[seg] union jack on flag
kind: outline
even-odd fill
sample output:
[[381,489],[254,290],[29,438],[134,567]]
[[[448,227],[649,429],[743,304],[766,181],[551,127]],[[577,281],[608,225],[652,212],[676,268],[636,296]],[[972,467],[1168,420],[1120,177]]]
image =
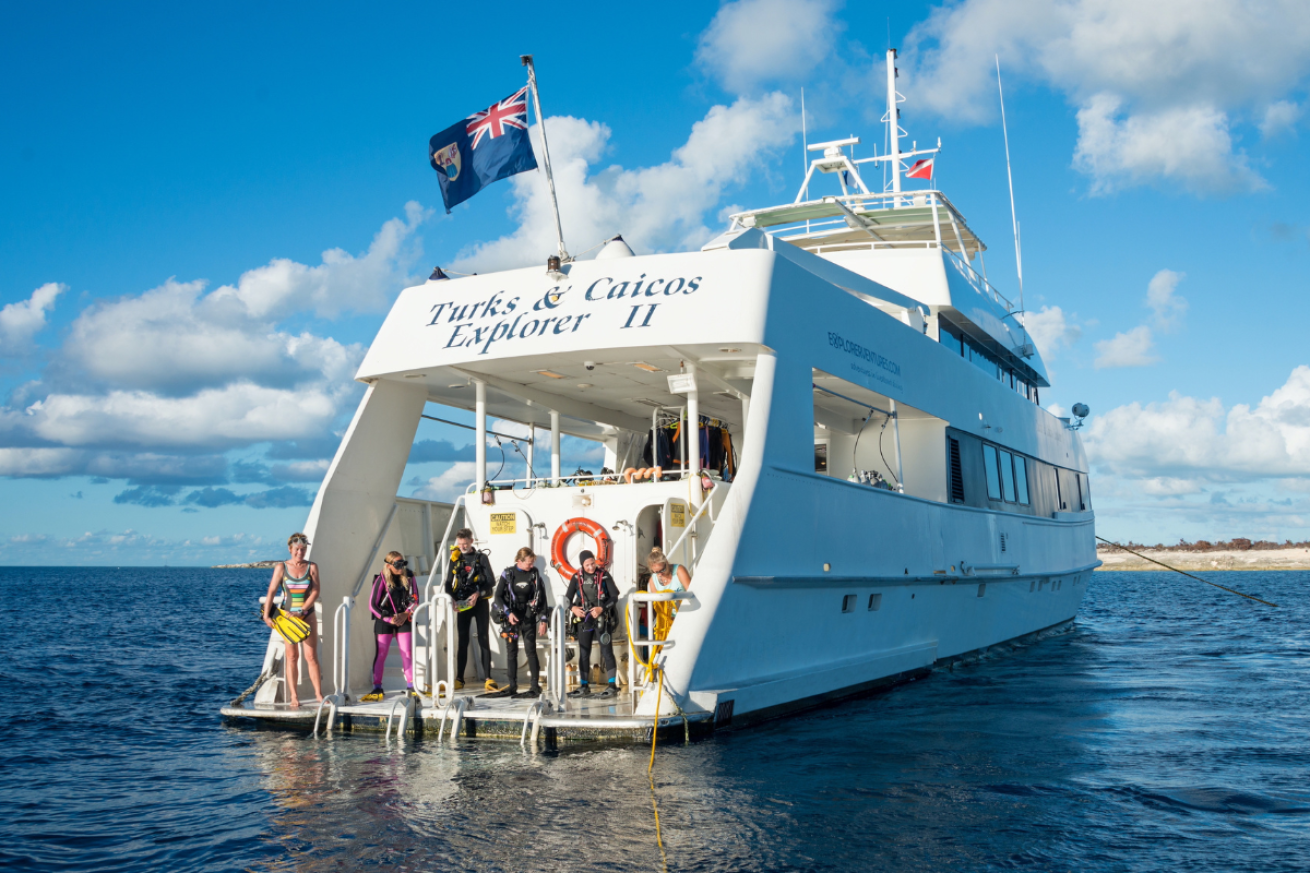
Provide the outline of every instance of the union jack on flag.
[[477,112],[467,119],[467,134],[472,138],[471,147],[476,149],[485,136],[494,139],[504,135],[506,127],[524,131],[528,129],[527,85],[513,95],[502,100],[485,110]]

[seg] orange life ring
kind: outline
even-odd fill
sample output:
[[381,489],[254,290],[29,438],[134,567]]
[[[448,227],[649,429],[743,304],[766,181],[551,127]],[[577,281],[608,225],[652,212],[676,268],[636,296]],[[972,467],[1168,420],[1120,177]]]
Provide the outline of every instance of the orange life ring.
[[585,533],[594,540],[596,547],[596,559],[599,566],[606,567],[611,563],[613,551],[613,542],[604,527],[593,520],[579,517],[567,520],[558,528],[553,536],[551,546],[551,565],[569,581],[578,571],[568,564],[565,549],[569,537],[575,532]]

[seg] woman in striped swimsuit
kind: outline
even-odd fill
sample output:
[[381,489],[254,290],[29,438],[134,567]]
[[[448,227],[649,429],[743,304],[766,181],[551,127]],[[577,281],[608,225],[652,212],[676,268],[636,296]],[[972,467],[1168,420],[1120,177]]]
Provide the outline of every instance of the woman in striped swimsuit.
[[295,533],[287,540],[291,559],[276,565],[264,604],[264,621],[272,629],[273,624],[270,616],[276,594],[281,587],[283,596],[281,608],[290,614],[300,618],[309,625],[309,636],[300,644],[286,643],[285,648],[285,667],[286,685],[290,706],[300,706],[298,695],[298,662],[300,646],[304,647],[307,671],[319,702],[323,700],[317,649],[317,632],[314,607],[320,591],[318,566],[305,559],[309,543],[305,533]]

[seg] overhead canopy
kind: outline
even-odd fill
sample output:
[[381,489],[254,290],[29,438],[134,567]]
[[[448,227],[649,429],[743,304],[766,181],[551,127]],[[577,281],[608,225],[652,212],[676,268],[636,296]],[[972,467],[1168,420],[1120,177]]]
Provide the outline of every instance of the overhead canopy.
[[[742,212],[732,215],[733,222],[744,228],[785,227],[777,234],[793,244],[808,249],[849,243],[929,243],[940,239],[945,248],[959,252],[962,244],[968,257],[987,247],[971,230],[958,210],[939,192],[910,192],[899,197],[884,195],[829,198]],[[791,229],[786,225],[801,225]]]

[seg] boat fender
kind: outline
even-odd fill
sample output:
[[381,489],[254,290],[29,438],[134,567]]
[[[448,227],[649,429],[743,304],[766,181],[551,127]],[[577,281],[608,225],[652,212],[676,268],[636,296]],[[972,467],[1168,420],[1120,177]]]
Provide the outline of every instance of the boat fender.
[[575,532],[581,532],[591,537],[595,543],[597,563],[602,567],[610,566],[613,552],[613,543],[608,533],[602,525],[590,519],[578,517],[567,520],[554,533],[551,544],[551,564],[568,582],[578,571],[568,564],[565,548],[569,537]]

